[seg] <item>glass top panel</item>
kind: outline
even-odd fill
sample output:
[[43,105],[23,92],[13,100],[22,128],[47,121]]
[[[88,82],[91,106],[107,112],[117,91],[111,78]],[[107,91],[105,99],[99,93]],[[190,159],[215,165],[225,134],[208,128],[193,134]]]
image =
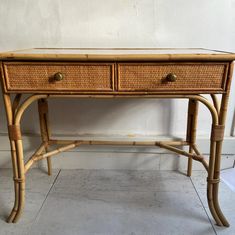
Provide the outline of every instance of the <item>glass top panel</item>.
[[117,54],[115,55],[132,54],[227,54],[228,52],[217,51],[197,48],[183,49],[185,48],[131,48],[36,48],[32,49],[22,50],[8,52],[8,53],[17,54],[39,54],[37,55],[44,54],[91,54],[108,55]]

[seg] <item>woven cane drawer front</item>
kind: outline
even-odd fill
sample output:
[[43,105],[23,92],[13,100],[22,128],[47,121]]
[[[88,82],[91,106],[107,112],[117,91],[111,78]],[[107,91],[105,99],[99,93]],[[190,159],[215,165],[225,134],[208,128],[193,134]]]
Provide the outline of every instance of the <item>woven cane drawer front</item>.
[[[50,92],[71,91],[113,91],[114,75],[114,65],[105,63],[72,63],[40,62],[36,63],[32,62],[5,62],[4,65],[5,75],[6,89],[10,91],[19,91],[23,92],[32,91],[46,91]],[[55,76],[58,72],[63,76],[62,80],[56,80]]]
[[[228,65],[225,63],[218,63],[214,64],[210,63],[206,63],[202,64],[196,63],[188,64],[190,63],[171,64],[173,63],[164,64],[144,63],[140,64],[134,63],[119,63],[118,66],[118,90],[121,91],[192,91],[223,91],[225,88],[226,76]],[[169,81],[168,78],[169,74],[175,76],[175,81]]]

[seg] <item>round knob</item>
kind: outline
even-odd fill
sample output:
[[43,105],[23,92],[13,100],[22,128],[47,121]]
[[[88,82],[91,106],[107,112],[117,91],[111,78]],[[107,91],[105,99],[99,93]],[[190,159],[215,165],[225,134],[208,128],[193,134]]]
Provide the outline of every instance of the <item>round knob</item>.
[[170,73],[166,76],[166,80],[169,82],[175,82],[177,78],[177,76],[175,74],[171,73]]
[[56,81],[60,81],[64,79],[64,75],[60,72],[58,72],[54,74],[54,80]]

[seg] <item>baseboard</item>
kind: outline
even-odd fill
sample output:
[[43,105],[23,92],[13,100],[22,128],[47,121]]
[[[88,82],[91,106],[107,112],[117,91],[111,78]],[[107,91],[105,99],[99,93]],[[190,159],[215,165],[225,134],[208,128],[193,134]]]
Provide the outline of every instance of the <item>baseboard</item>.
[[[137,169],[146,170],[185,170],[187,167],[187,158],[183,156],[178,156],[166,150],[156,147],[139,147],[133,146],[129,147],[125,146],[82,146],[67,152],[64,152],[52,158],[53,168],[68,169],[128,169],[139,170]],[[232,167],[235,159],[235,137],[227,137],[224,139],[222,161],[221,169]],[[0,135],[0,168],[11,168],[11,162],[9,142],[7,135]],[[26,159],[30,156],[40,143],[40,137],[36,135],[24,135],[23,140]],[[157,139],[152,136],[131,137],[121,136],[116,137],[112,136],[78,136],[77,139],[96,139],[103,140],[103,139],[124,141],[127,140],[150,140]],[[209,142],[207,138],[202,136],[197,138],[197,143],[199,148],[204,155],[208,157],[209,149]],[[195,162],[193,166],[193,170],[202,170],[203,168],[200,163]],[[54,136],[54,138],[73,139],[75,138],[72,136]],[[34,167],[45,167],[45,161],[41,161]],[[170,137],[159,137],[159,139],[166,139],[171,140],[176,138]]]

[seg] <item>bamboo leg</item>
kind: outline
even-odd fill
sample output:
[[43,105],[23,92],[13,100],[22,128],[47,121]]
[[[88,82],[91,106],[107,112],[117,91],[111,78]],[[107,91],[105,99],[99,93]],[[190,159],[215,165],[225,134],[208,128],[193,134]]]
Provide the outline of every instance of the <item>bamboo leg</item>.
[[[198,101],[191,99],[189,99],[188,107],[188,111],[187,130],[187,135],[186,139],[188,143],[189,141],[189,153],[193,153],[193,150],[192,145],[194,145],[196,140],[196,131],[197,125],[198,107]],[[188,176],[190,177],[192,174],[192,164],[193,160],[190,156],[188,159],[187,177]]]
[[[19,199],[19,184],[18,182],[14,180],[14,184],[15,200],[13,208],[10,214],[7,219],[7,222],[10,223],[12,222],[16,214],[18,209]],[[14,141],[10,141],[11,151],[12,161],[13,175],[13,179],[19,178],[18,177],[17,160],[16,154],[15,143]]]
[[219,106],[220,108],[219,102],[217,98],[216,94],[211,94],[211,96],[214,106],[217,111],[218,115],[220,111],[220,110]]
[[24,171],[23,152],[21,136],[20,127],[19,125],[16,126],[14,122],[15,118],[13,112],[12,106],[10,98],[10,95],[6,94],[3,95],[7,115],[8,125],[8,130],[11,147],[12,160],[13,172],[14,183],[15,193],[15,202],[12,211],[7,220],[7,222],[11,223],[12,222],[17,222],[18,219],[21,213],[24,206],[24,198],[25,182]]
[[[227,220],[223,214],[220,207],[218,198],[219,188],[219,183],[220,173],[218,169],[220,169],[220,163],[221,162],[216,161],[215,167],[215,171],[214,176],[215,180],[218,179],[218,180],[213,186],[213,201],[215,209],[221,221],[224,226],[228,227],[230,226]],[[220,155],[221,154],[221,150],[222,142],[217,144],[216,153],[216,155]],[[218,160],[220,161],[220,159]]]
[[[16,181],[14,181],[14,185],[15,197],[14,205],[12,210],[8,218],[7,217],[7,222],[11,223],[13,220],[17,212],[19,203],[19,183]],[[5,107],[8,125],[9,126],[11,126],[13,123],[13,115],[12,106],[11,102],[10,95],[6,94],[3,94],[4,103]],[[18,178],[18,174],[17,159],[16,152],[15,141],[10,138],[10,135],[9,135],[11,151],[12,164],[13,172],[13,179],[17,179]]]
[[220,174],[220,166],[221,158],[222,144],[224,132],[224,127],[226,116],[228,101],[228,94],[223,94],[222,98],[221,107],[218,113],[219,113],[219,117],[218,122],[216,125],[212,125],[211,142],[213,146],[213,148],[211,151],[213,154],[210,155],[210,159],[208,177],[208,185],[207,189],[208,199],[208,204],[210,201],[210,207],[212,214],[215,219],[218,226],[224,226],[229,227],[229,224],[222,212],[220,208],[218,197],[219,188]]
[[[214,171],[214,179],[215,181],[213,185],[213,201],[215,209],[221,221],[223,226],[229,227],[229,224],[227,220],[223,214],[220,208],[218,197],[219,187],[220,173],[221,157],[222,147],[223,137],[223,133],[222,133],[216,145],[216,155]],[[226,117],[228,102],[228,94],[224,94],[222,97],[220,112],[219,119],[219,124],[223,129],[224,131],[224,128]]]
[[229,224],[227,220],[223,214],[220,208],[218,197],[219,188],[220,172],[221,156],[222,148],[222,144],[224,136],[224,130],[227,112],[228,103],[230,86],[231,86],[231,80],[232,80],[235,63],[233,63],[235,62],[231,63],[230,68],[228,79],[227,89],[227,93],[223,94],[221,102],[220,109],[218,113],[219,117],[218,124],[217,128],[220,129],[220,133],[218,130],[216,139],[217,143],[216,145],[214,173],[213,179],[214,177],[214,179],[212,191],[213,197],[213,201],[214,207],[219,218],[221,222],[222,223],[217,225],[223,225],[229,228]]
[[[216,140],[215,142],[214,138],[211,138],[210,143],[210,154],[209,161],[208,174],[207,193],[207,197],[209,208],[213,217],[218,225],[222,226],[222,223],[217,212],[215,208],[214,197],[213,191],[214,177],[215,160],[216,146]],[[213,127],[219,124],[218,115],[218,113],[214,106],[209,103],[205,98],[200,97],[200,99],[197,97],[195,97],[195,100],[197,100],[201,102],[207,107],[211,114],[213,126],[212,124],[211,135],[212,136],[214,130]]]
[[34,96],[27,99],[19,109],[17,109],[17,112],[13,114],[13,110],[9,94],[3,94],[4,102],[6,110],[7,117],[8,123],[8,130],[11,147],[12,159],[14,184],[15,186],[15,202],[12,211],[7,220],[10,224],[11,222],[16,223],[20,217],[21,214],[24,207],[25,199],[25,173],[23,155],[23,148],[21,136],[20,123],[21,117],[26,108],[36,99],[40,97],[43,98],[43,95]]
[[[41,137],[43,142],[46,143],[44,142],[48,143],[50,137],[50,133],[48,117],[48,104],[46,99],[40,99],[39,98],[38,103],[39,119],[40,123]],[[50,175],[52,174],[52,170],[51,159],[49,156],[47,159],[48,173],[48,175]],[[48,151],[48,147],[45,148],[46,152]]]
[[[193,161],[192,157],[189,157],[188,160],[187,175],[189,177],[191,177],[192,173],[192,167]],[[189,153],[193,153],[193,150],[191,144],[189,147]]]
[[12,104],[12,111],[14,116],[16,112],[18,107],[19,107],[20,100],[22,96],[22,94],[16,94],[14,100]]
[[18,174],[18,178],[15,178],[15,181],[18,182],[19,186],[18,191],[19,195],[18,208],[14,217],[12,220],[13,223],[16,223],[19,219],[22,213],[24,207],[25,201],[25,177],[24,166],[23,153],[23,149],[22,140],[21,139],[16,141],[16,150],[17,156]]
[[[207,183],[207,195],[208,205],[212,215],[215,220],[217,225],[221,226],[223,225],[219,217],[215,208],[214,201],[213,187],[214,179],[214,171],[215,161],[216,145],[216,141],[214,141],[211,137],[210,146],[210,150],[209,165]],[[212,133],[213,131],[213,126],[211,131]]]

